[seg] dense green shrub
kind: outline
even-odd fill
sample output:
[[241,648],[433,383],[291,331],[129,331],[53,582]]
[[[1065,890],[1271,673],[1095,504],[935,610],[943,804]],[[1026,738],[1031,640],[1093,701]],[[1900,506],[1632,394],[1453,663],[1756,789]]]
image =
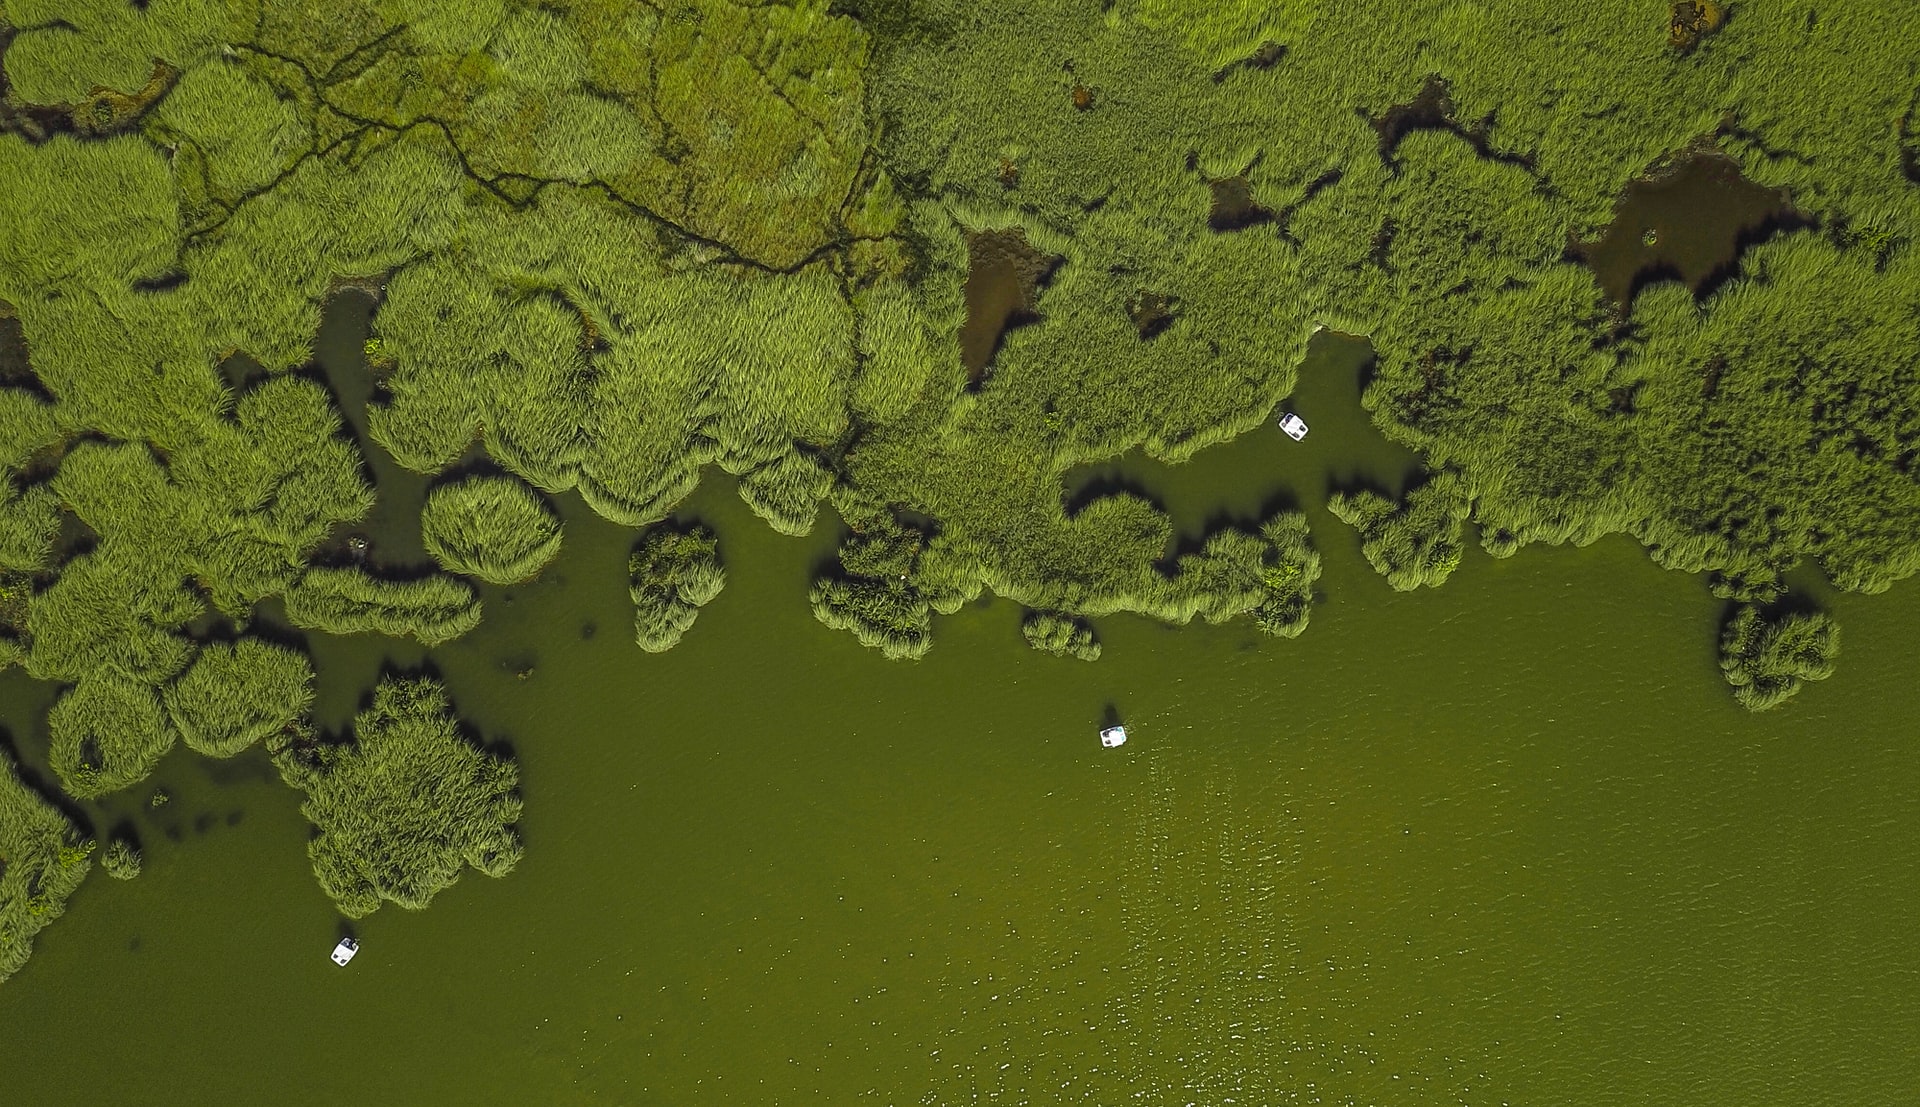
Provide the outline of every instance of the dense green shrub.
[[519,860],[522,845],[512,828],[521,811],[515,763],[479,750],[461,735],[445,690],[431,679],[386,679],[376,689],[372,706],[355,717],[352,741],[337,743],[276,739],[275,760],[287,782],[307,794],[301,810],[318,830],[308,848],[320,885],[348,917],[361,917],[388,901],[409,909],[425,908],[435,894],[454,883],[468,865],[494,878],[507,874]]
[[1363,552],[1375,569],[1384,575],[1394,589],[1404,591],[1424,585],[1441,585],[1461,561],[1461,527],[1468,515],[1471,499],[1459,472],[1445,469],[1409,492],[1399,505],[1371,490],[1335,493],[1328,506],[1337,517],[1360,531]]
[[202,648],[192,665],[161,693],[172,723],[190,748],[213,757],[229,757],[304,720],[314,700],[312,663],[300,652],[254,638],[243,638],[231,644],[213,643]]
[[316,567],[305,572],[285,594],[286,615],[296,626],[339,634],[373,631],[392,636],[411,636],[428,647],[461,636],[480,622],[481,602],[471,584],[454,577],[437,574],[413,580],[399,581],[375,577],[356,567]]
[[537,493],[515,477],[477,476],[434,488],[426,498],[421,521],[422,541],[428,553],[444,568],[496,584],[512,584],[533,576],[559,553],[562,539],[562,521]]
[[152,686],[105,669],[88,676],[59,697],[49,711],[50,761],[68,793],[80,798],[92,798],[133,785],[146,778],[164,755],[171,750],[178,736]]
[[1797,693],[1803,681],[1824,679],[1832,675],[1839,646],[1838,626],[1825,613],[1785,613],[1771,619],[1765,616],[1752,604],[1741,604],[1723,630],[1721,641],[1721,666],[1739,704],[1754,712],[1774,707]]
[[694,623],[699,608],[718,596],[725,584],[725,573],[718,556],[718,538],[705,526],[696,525],[686,528],[656,527],[639,541],[629,559],[630,596],[635,606],[636,642],[650,653],[670,649]]
[[93,846],[60,810],[23,783],[11,758],[0,750],[0,982],[19,970],[29,957],[34,935],[64,912],[65,903],[90,870]]
[[1101,645],[1095,638],[1092,627],[1084,620],[1053,612],[1031,612],[1023,622],[1022,633],[1033,648],[1058,656],[1072,657],[1087,661],[1097,660],[1101,654]]
[[142,870],[143,856],[137,845],[123,837],[114,837],[108,843],[100,858],[101,868],[110,876],[119,880],[131,880],[139,876]]

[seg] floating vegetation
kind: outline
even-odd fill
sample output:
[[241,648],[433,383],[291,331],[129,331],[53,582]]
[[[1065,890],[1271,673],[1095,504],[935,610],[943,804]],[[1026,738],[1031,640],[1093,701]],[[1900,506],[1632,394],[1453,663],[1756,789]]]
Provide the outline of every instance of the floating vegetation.
[[559,553],[562,539],[562,521],[538,494],[519,479],[501,476],[476,476],[434,488],[427,496],[421,516],[421,539],[428,553],[444,568],[499,585],[513,584],[533,576]]
[[518,862],[522,846],[512,827],[521,812],[515,763],[480,750],[461,735],[445,690],[431,679],[385,679],[375,691],[372,706],[355,717],[351,741],[334,743],[284,737],[273,742],[275,761],[287,783],[307,794],[301,810],[317,829],[308,849],[320,885],[346,916],[356,919],[377,909],[383,901],[420,910],[470,866],[492,877],[505,876]]
[[1752,604],[1742,604],[1723,629],[1721,641],[1721,666],[1736,700],[1750,711],[1762,711],[1776,706],[1796,694],[1804,681],[1825,679],[1832,675],[1839,646],[1838,625],[1823,612],[1786,612],[1770,619]]
[[313,702],[313,668],[306,657],[296,651],[254,638],[243,638],[233,643],[215,643],[204,646],[191,666],[161,694],[169,716],[189,748],[213,757],[230,757],[273,735],[290,729],[304,720]]
[[1095,638],[1092,626],[1084,620],[1054,612],[1031,612],[1023,622],[1022,633],[1032,648],[1061,657],[1071,657],[1086,661],[1095,661],[1101,656],[1101,645]]
[[630,596],[635,606],[635,641],[647,652],[662,652],[674,646],[695,621],[698,609],[718,596],[725,584],[725,573],[718,556],[718,538],[705,526],[696,525],[682,529],[668,526],[656,527],[640,540],[629,559]]
[[0,751],[0,982],[19,970],[28,960],[36,933],[63,914],[67,900],[89,872],[94,842],[85,838],[63,813],[20,779],[17,767],[5,751]]

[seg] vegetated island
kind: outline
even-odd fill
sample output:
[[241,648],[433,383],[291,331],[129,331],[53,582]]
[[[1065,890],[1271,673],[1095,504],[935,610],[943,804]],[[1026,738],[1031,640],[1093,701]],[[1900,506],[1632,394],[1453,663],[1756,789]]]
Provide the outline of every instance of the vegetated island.
[[[205,755],[298,740],[308,708],[299,660],[201,632],[211,614],[242,629],[267,600],[303,630],[451,640],[483,618],[476,585],[537,573],[561,538],[546,498],[572,491],[607,519],[652,528],[717,464],[776,530],[806,534],[827,505],[845,528],[837,567],[812,588],[815,614],[894,658],[925,654],[936,616],[988,590],[1036,612],[1024,629],[1036,648],[1090,658],[1102,615],[1248,620],[1281,636],[1306,626],[1319,562],[1297,513],[1222,531],[1177,559],[1166,514],[1125,493],[1070,505],[1064,474],[1134,449],[1172,463],[1259,426],[1288,394],[1316,326],[1368,337],[1378,360],[1363,399],[1381,433],[1420,452],[1429,474],[1401,499],[1347,489],[1332,504],[1394,587],[1441,583],[1471,524],[1490,553],[1625,533],[1743,608],[1722,643],[1740,702],[1765,707],[1832,664],[1831,623],[1806,623],[1784,574],[1809,562],[1844,590],[1876,592],[1920,569],[1920,268],[1913,80],[1920,25],[1869,6],[1620,1],[1410,5],[910,0],[549,4],[109,5],[3,0],[0,40],[0,661],[64,687],[51,718],[53,774],[81,798],[137,784],[179,740]],[[344,281],[375,290],[373,439],[406,467],[443,477],[422,523],[442,572],[397,579],[321,552],[372,507],[367,467],[327,389],[304,372],[324,299]],[[17,952],[87,866],[46,852],[80,832],[13,798],[35,836],[0,877],[44,910],[0,906],[0,946]],[[1696,257],[1657,200],[1695,177],[1731,182],[1760,214]],[[636,637],[663,647],[683,630],[703,585],[657,587],[668,561],[635,565]],[[347,903],[422,902],[448,869],[386,888],[325,860]],[[426,734],[440,709],[418,690],[375,727]],[[402,857],[420,843],[354,831],[338,842]],[[375,786],[345,759],[325,795]],[[495,834],[475,830],[484,869],[510,855]],[[219,371],[237,353],[260,368],[237,384]]]

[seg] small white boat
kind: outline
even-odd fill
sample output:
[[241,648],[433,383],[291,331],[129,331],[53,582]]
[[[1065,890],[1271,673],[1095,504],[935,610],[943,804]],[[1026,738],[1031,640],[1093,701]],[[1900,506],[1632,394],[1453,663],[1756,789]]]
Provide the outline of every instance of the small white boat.
[[351,937],[343,937],[334,948],[331,955],[333,962],[341,966],[346,966],[356,954],[359,947],[357,940]]
[[1127,737],[1124,726],[1114,725],[1102,729],[1099,733],[1102,746],[1108,748],[1116,747],[1125,744]]
[[1287,434],[1296,441],[1304,439],[1308,431],[1308,425],[1296,414],[1288,411],[1279,421],[1279,427]]

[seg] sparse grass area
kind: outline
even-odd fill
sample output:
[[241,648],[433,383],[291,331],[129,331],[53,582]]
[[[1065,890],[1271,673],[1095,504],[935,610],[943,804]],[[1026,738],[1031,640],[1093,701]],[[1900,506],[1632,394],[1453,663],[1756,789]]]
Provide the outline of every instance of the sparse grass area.
[[554,511],[526,484],[512,477],[478,476],[435,488],[426,499],[421,522],[422,540],[428,552],[443,568],[496,584],[512,584],[533,576],[559,553],[563,526]]
[[1022,634],[1033,648],[1056,656],[1071,657],[1086,661],[1096,661],[1101,653],[1101,647],[1094,634],[1092,626],[1084,620],[1051,612],[1032,612],[1022,623]]
[[281,737],[272,743],[275,760],[287,782],[307,794],[301,811],[318,829],[308,848],[320,885],[347,917],[362,917],[388,901],[413,910],[424,908],[438,892],[454,883],[468,866],[494,877],[505,876],[518,862],[522,846],[512,828],[520,813],[516,765],[479,749],[461,735],[445,690],[435,681],[388,679],[376,689],[372,706],[355,718],[351,741],[335,743]]

